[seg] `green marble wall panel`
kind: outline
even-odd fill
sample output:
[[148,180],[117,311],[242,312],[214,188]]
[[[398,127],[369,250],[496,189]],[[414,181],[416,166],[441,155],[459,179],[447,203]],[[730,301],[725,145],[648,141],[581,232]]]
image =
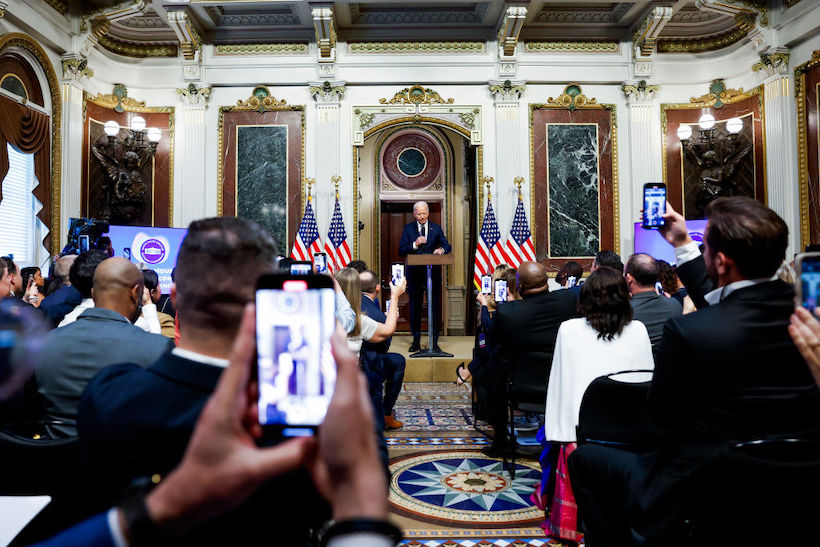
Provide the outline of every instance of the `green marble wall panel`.
[[238,125],[236,136],[237,142],[236,169],[237,191],[237,216],[258,222],[270,232],[282,250],[287,245],[287,233],[288,137],[288,127],[284,125],[260,126],[244,126]]
[[547,144],[547,172],[549,203],[549,256],[554,257],[593,257],[599,250],[600,237],[598,124],[577,124],[549,123],[546,128]]

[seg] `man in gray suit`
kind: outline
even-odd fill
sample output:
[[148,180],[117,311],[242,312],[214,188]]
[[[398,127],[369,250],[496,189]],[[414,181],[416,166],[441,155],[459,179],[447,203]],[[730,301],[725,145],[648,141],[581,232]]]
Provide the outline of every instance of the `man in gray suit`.
[[664,325],[669,318],[682,315],[682,306],[676,299],[667,297],[657,292],[655,286],[659,279],[659,268],[658,263],[652,256],[642,253],[630,255],[624,268],[624,274],[631,297],[631,305],[633,309],[633,319],[640,321],[646,326],[651,342],[654,355],[661,339]]
[[109,365],[119,363],[132,363],[147,367],[174,346],[172,340],[160,335],[148,333],[132,324],[140,315],[144,289],[142,273],[127,259],[119,257],[104,260],[95,270],[92,294],[95,307],[85,310],[73,324],[50,331],[34,374],[47,418],[65,423],[47,427],[53,437],[68,437],[77,435],[75,424],[79,400],[85,386],[98,371]]

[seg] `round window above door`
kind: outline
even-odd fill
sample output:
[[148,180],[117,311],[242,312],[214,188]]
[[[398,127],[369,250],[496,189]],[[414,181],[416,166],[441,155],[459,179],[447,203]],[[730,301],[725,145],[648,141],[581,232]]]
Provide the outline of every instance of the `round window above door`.
[[382,169],[385,176],[392,184],[401,189],[413,191],[425,189],[434,183],[440,176],[442,160],[439,148],[428,137],[414,132],[400,135],[388,143],[382,155]]

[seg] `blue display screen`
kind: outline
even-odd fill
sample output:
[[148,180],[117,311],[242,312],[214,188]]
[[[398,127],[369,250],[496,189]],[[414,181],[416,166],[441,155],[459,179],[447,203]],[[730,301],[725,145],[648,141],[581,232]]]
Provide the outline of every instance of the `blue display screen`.
[[818,299],[820,299],[820,256],[812,255],[802,257],[800,268],[801,305],[813,312],[818,304]]

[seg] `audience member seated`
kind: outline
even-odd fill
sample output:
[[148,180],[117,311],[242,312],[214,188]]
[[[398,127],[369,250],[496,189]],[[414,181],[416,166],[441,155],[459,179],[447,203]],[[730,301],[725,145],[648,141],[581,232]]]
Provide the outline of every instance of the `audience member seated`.
[[143,269],[142,271],[145,287],[148,292],[151,302],[149,305],[143,305],[143,317],[149,316],[153,313],[146,314],[146,307],[152,305],[161,329],[161,334],[169,338],[174,338],[175,332],[175,328],[174,317],[158,310],[160,299],[162,295],[161,289],[159,283],[159,276],[154,270],[148,269]]
[[[178,545],[199,525],[237,507],[267,480],[302,467],[310,471],[314,483],[327,497],[333,508],[333,521],[316,543],[333,547],[360,545],[387,547],[401,541],[401,532],[388,522],[387,484],[378,467],[372,432],[372,419],[356,358],[345,346],[345,334],[338,330],[331,342],[337,369],[336,387],[325,421],[315,437],[293,439],[272,447],[257,447],[262,432],[255,418],[255,398],[252,379],[255,352],[254,307],[248,306],[227,368],[199,418],[181,464],[148,493],[139,488],[116,507],[100,513],[46,541],[42,546],[89,545],[104,546],[129,545]],[[282,515],[272,512],[252,526],[261,540],[270,542],[272,533],[279,539],[282,529],[292,525]],[[0,372],[6,363],[0,362]]]
[[570,288],[579,284],[583,274],[583,268],[577,261],[571,260],[565,263],[557,273],[555,280],[562,288]]
[[[276,271],[276,245],[268,232],[254,222],[234,217],[219,217],[192,222],[178,253],[176,283],[171,292],[178,315],[180,335],[178,346],[147,368],[126,364],[115,365],[100,372],[87,387],[81,400],[78,425],[90,490],[102,508],[111,505],[134,480],[155,475],[163,476],[180,463],[198,418],[226,365],[246,304],[253,300],[258,276]],[[271,530],[267,525],[275,515],[280,525],[276,526],[276,541],[284,545],[304,544],[309,529],[318,526],[327,517],[328,509],[304,472],[286,473],[270,481],[243,506],[219,519],[213,519],[178,543],[199,544],[243,545],[270,534]]]
[[519,266],[517,289],[523,300],[501,303],[495,313],[492,336],[499,345],[499,358],[487,365],[488,419],[495,432],[492,445],[483,450],[486,455],[497,456],[510,448],[507,433],[506,390],[510,367],[522,366],[543,363],[544,378],[548,378],[558,329],[560,324],[576,315],[576,296],[568,291],[549,292],[547,270],[542,264],[526,261]]
[[[402,387],[406,365],[406,361],[403,355],[389,352],[392,336],[381,342],[364,341],[361,348],[362,360],[368,367],[373,375],[375,392],[373,402],[377,404],[376,411],[381,407],[381,413],[384,417],[386,429],[398,429],[404,425],[393,416],[393,409]],[[359,275],[361,286],[361,310],[364,315],[383,325],[388,317],[379,309],[378,298],[381,288],[375,273],[369,270],[363,270]]]
[[682,315],[682,306],[676,299],[659,294],[656,289],[656,284],[659,280],[659,268],[658,263],[651,255],[640,253],[629,257],[625,266],[624,275],[631,299],[630,301],[634,319],[645,325],[652,343],[652,351],[656,354],[663,332],[664,325],[668,319]]
[[[554,460],[553,472],[566,469],[566,458],[576,449],[576,431],[582,398],[586,389],[595,378],[610,373],[632,369],[654,369],[650,339],[644,324],[632,319],[633,313],[624,275],[608,267],[599,267],[588,278],[582,287],[578,306],[579,318],[570,319],[562,323],[558,331],[547,389],[544,436],[552,445],[551,450]],[[569,477],[559,472],[553,479],[554,493],[547,492],[546,500],[552,499],[547,531],[549,535],[569,541],[579,541],[577,513]],[[635,378],[634,381],[645,381],[650,378]]]
[[69,312],[82,302],[83,296],[76,288],[71,285],[69,274],[71,268],[78,255],[67,255],[59,258],[53,267],[52,273],[56,286],[43,300],[40,305],[40,309],[45,311],[51,321],[53,326],[57,326]]
[[[773,277],[784,257],[788,241],[788,227],[775,212],[749,197],[718,198],[707,206],[703,256],[689,237],[684,218],[667,205],[663,235],[676,249],[682,277],[690,295],[703,289],[709,276],[717,288],[701,297],[707,305],[696,312],[671,319],[666,323],[648,399],[651,416],[673,434],[670,442],[659,452],[639,455],[611,447],[589,444],[579,447],[569,459],[570,474],[590,545],[628,545],[636,538],[648,545],[677,545],[686,537],[680,500],[690,480],[707,463],[727,451],[733,443],[760,439],[817,437],[820,433],[820,392],[787,330],[794,307],[794,288]],[[681,254],[692,250],[697,258],[681,263]],[[686,279],[697,282],[694,291]]]
[[[134,363],[134,366],[146,367],[172,348],[172,344],[167,338],[146,333],[131,324],[139,314],[143,290],[143,280],[140,271],[127,259],[119,257],[105,260],[95,268],[92,293],[94,306],[85,310],[72,324],[52,331],[47,337],[35,371],[35,378],[47,418],[65,423],[47,426],[53,437],[67,437],[76,435],[77,411],[82,391],[95,374],[108,365],[123,362]],[[81,258],[74,264],[82,266]]]
[[94,280],[95,270],[101,262],[107,259],[107,255],[103,252],[98,250],[89,250],[78,256],[73,262],[69,271],[69,277],[72,287],[76,289],[80,293],[82,300],[77,306],[67,313],[57,326],[62,328],[72,323],[86,310],[95,306],[92,296],[92,289]]
[[664,292],[681,303],[684,314],[692,312],[696,310],[694,304],[688,294],[687,290],[678,276],[676,267],[663,260],[658,260],[659,272],[659,280],[663,287]]

